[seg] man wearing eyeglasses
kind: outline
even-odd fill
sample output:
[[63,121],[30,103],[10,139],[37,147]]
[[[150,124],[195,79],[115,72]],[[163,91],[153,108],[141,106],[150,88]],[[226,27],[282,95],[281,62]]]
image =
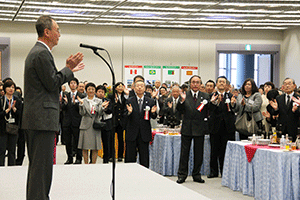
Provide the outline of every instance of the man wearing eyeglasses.
[[85,65],[81,62],[83,59],[83,54],[79,53],[70,56],[66,61],[66,65],[60,72],[56,68],[53,56],[51,52],[52,48],[57,45],[60,37],[59,27],[53,18],[49,16],[41,16],[36,23],[36,28],[38,35],[38,40],[29,53],[25,61],[24,86],[24,108],[22,125],[22,129],[27,130],[25,135],[27,144],[29,163],[27,181],[26,199],[29,200],[37,199],[42,200],[49,200],[49,196],[52,178],[54,141],[55,137],[55,132],[59,130],[59,113],[60,109],[59,96],[61,89],[61,85],[72,79],[75,75],[72,73],[83,69]]
[[194,74],[189,81],[191,90],[186,93],[181,93],[181,101],[177,104],[177,108],[183,115],[183,119],[181,131],[181,147],[180,160],[178,172],[178,178],[177,183],[182,184],[188,176],[188,167],[189,155],[192,139],[194,142],[194,166],[192,174],[193,180],[196,182],[203,183],[205,182],[201,177],[200,171],[203,159],[203,154],[204,138],[205,134],[208,134],[208,112],[211,106],[213,106],[210,101],[215,102],[218,96],[214,95],[210,99],[208,94],[200,91],[201,86],[202,82],[200,76]]

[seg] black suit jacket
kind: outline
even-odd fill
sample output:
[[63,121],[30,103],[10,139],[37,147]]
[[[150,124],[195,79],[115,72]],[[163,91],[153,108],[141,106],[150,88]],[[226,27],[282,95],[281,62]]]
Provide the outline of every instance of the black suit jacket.
[[[166,99],[163,112],[165,117],[165,121],[164,124],[169,125],[173,122],[175,126],[179,125],[180,123],[181,117],[181,113],[175,107],[175,113],[174,110],[174,104],[173,102],[171,109],[168,105],[168,103],[172,103],[173,101],[173,97],[169,97],[171,98]],[[176,103],[180,103],[181,99],[181,97],[178,97],[178,102]]]
[[101,121],[106,122],[106,126],[105,126],[104,130],[108,131],[112,130],[113,126],[113,121],[111,116],[109,119],[105,119],[102,117],[112,114],[113,111],[112,106],[112,100],[108,98],[104,98],[100,100],[102,100],[102,102],[107,101],[109,101],[108,107],[105,109],[103,115],[99,118],[101,118]]
[[[224,133],[230,134],[234,134],[235,130],[235,114],[232,109],[231,103],[227,104],[226,102],[225,104],[226,99],[229,99],[230,102],[232,96],[234,96],[230,93],[225,93],[222,101],[217,105],[213,106],[209,113],[210,115],[209,123],[210,133],[213,134],[217,133],[218,132],[220,128],[224,128],[225,127],[220,127],[221,121],[222,120],[224,120],[226,129],[228,131],[224,131]],[[218,94],[217,92],[212,94],[210,95]],[[228,108],[229,105],[229,110]]]
[[[156,105],[154,99],[152,99],[146,96],[144,96],[144,98],[141,113],[139,110],[139,106],[137,101],[137,97],[134,96],[127,99],[126,104],[131,104],[133,110],[131,114],[128,114],[128,112],[127,107],[125,113],[124,111],[124,116],[126,120],[127,124],[126,129],[125,139],[129,141],[134,141],[137,139],[139,132],[141,135],[141,137],[144,142],[150,142],[152,138],[150,119],[150,117],[154,119],[155,119],[157,115],[156,111],[155,113],[151,113],[151,108]],[[149,120],[145,120],[144,118],[145,114],[145,110],[144,110],[146,106],[150,106],[149,116]]]
[[71,126],[79,128],[81,121],[81,117],[82,117],[79,113],[79,103],[77,99],[78,96],[83,99],[85,96],[85,95],[79,92],[76,93],[75,100],[75,104],[74,104],[71,96],[71,92],[69,93],[66,94],[66,95],[68,102],[62,101],[62,110],[66,112],[65,113],[63,120],[63,127],[67,127]]
[[[15,106],[17,110],[14,113],[12,109],[11,110],[7,115],[5,111],[8,107],[8,105],[9,104],[5,103],[5,96],[0,96],[0,135],[5,133],[6,129],[6,121],[5,116],[8,120],[9,116],[9,113],[11,113],[13,119],[14,117],[15,121],[14,125],[20,125],[21,116],[22,110],[22,102],[18,97],[14,95],[13,98],[15,102],[16,100]],[[4,102],[6,105],[6,106],[3,110]]]
[[[119,99],[116,104],[115,102],[115,107],[115,112],[116,110],[115,117],[115,127],[117,127],[119,125],[123,127],[124,130],[126,125],[125,123],[124,116],[124,111],[126,108],[126,98],[124,96],[124,92],[120,95],[121,97],[121,102]],[[110,95],[109,98],[111,102],[114,100],[116,99],[112,97],[114,96],[112,95]]]
[[[296,139],[298,123],[300,114],[299,109],[299,108],[294,112],[292,112],[293,103],[292,99],[287,107],[285,97],[286,99],[286,94],[282,94],[276,98],[276,100],[278,104],[278,109],[276,112],[273,108],[270,114],[273,115],[279,115],[277,122],[277,124],[282,124],[283,132],[283,133],[287,133],[294,138],[292,139],[294,140]],[[294,93],[293,97],[300,97],[298,94]]]
[[[183,119],[181,131],[181,134],[187,136],[202,136],[206,134],[208,134],[208,110],[211,109],[212,105],[211,106],[209,95],[205,93],[199,91],[198,96],[196,103],[194,101],[191,91],[188,91],[186,95],[186,100],[182,103],[179,102],[177,105],[177,109],[182,113],[183,113]],[[208,102],[203,108],[201,112],[198,111],[197,108],[205,99]]]

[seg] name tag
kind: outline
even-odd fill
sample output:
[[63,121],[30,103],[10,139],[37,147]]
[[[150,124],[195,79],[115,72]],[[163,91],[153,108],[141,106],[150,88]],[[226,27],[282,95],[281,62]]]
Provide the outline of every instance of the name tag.
[[253,105],[254,103],[254,101],[250,99],[248,102],[249,104]]
[[9,118],[8,121],[8,123],[15,123],[15,119],[13,118]]

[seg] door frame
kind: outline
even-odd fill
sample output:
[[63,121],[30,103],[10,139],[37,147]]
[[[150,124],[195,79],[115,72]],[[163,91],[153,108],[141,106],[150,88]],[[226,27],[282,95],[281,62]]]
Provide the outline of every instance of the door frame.
[[272,59],[271,62],[271,75],[273,78],[273,82],[276,86],[280,87],[279,86],[280,62],[280,45],[278,44],[251,44],[251,50],[245,50],[245,45],[247,44],[216,44],[216,56],[215,75],[216,79],[219,75],[219,54],[221,53],[225,53],[230,54],[228,53],[247,54],[271,54]]

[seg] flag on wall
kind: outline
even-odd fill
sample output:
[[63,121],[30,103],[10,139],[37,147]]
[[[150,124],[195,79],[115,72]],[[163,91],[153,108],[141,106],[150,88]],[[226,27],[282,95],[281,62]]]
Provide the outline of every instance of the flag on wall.
[[156,74],[156,70],[149,70],[149,75],[155,75]]
[[137,74],[137,70],[135,69],[136,70],[131,69],[130,72],[130,74]]
[[186,75],[190,76],[194,74],[193,73],[192,71],[186,71]]
[[175,71],[173,70],[168,70],[168,75],[175,75]]

